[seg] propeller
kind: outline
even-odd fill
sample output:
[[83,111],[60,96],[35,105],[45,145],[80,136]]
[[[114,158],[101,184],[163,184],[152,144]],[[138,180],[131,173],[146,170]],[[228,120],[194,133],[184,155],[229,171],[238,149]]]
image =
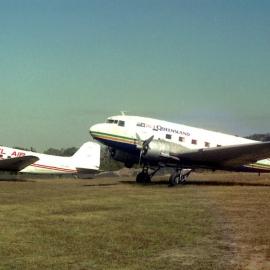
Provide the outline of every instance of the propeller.
[[148,139],[144,140],[142,140],[138,133],[136,133],[137,145],[136,145],[139,150],[140,150],[139,161],[139,167],[141,163],[142,154],[147,152],[147,151],[149,147],[149,145],[154,138],[154,135],[150,136]]

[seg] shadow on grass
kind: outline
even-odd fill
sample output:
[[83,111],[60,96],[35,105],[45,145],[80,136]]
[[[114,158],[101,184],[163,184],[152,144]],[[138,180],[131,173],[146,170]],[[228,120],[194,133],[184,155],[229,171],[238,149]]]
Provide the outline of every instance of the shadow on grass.
[[82,185],[85,187],[101,187],[112,186],[119,185],[119,183],[112,183],[108,184],[104,183],[105,184],[92,184]]
[[0,182],[36,182],[34,180],[24,179],[20,179],[12,178],[8,179],[0,178]]
[[257,186],[266,187],[270,187],[270,183],[252,183],[237,181],[219,181],[215,180],[207,181],[203,181],[199,180],[201,181],[188,181],[184,184],[186,185],[190,185],[213,186]]
[[159,181],[154,181],[150,183],[144,183],[146,184],[141,183],[137,183],[136,181],[129,180],[131,181],[125,180],[121,181],[119,181],[119,183],[132,185],[145,186],[158,186],[167,185],[168,187],[169,182],[165,180]]
[[[238,186],[249,186],[266,187],[270,187],[270,183],[252,183],[236,181],[221,181],[213,180],[209,181],[195,180],[189,181],[189,180],[183,184],[176,185],[178,186],[176,187],[191,186]],[[150,183],[144,184],[139,184],[135,182],[137,181],[120,181],[120,183],[125,184],[133,185],[148,186],[165,186],[163,185],[169,186],[169,182],[164,180],[160,181],[154,181]]]
[[0,182],[35,182],[36,178],[35,180],[32,176],[25,175],[20,173],[16,173],[10,172],[0,171]]

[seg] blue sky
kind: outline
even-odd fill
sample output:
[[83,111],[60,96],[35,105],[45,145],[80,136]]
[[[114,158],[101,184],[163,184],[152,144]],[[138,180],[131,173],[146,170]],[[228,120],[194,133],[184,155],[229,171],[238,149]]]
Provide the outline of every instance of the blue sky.
[[260,132],[270,132],[269,118],[270,82],[270,1],[215,0],[159,1],[100,0],[96,1],[71,0],[59,0],[43,1],[39,0],[5,1],[0,0],[0,81],[1,107],[0,122],[2,127],[0,131],[1,145],[33,147],[43,150],[51,146],[56,147],[78,146],[89,138],[88,129],[92,124],[103,121],[107,116],[116,114],[125,109],[129,114],[144,115],[230,133],[244,135]]

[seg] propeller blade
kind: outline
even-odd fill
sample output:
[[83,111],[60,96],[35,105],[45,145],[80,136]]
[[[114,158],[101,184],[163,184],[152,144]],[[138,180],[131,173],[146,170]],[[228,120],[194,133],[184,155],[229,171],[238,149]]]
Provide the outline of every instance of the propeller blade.
[[136,133],[136,137],[137,143],[136,145],[138,149],[142,149],[143,147],[143,142],[140,137],[138,133]]
[[154,137],[154,135],[153,135],[147,139],[143,141],[139,135],[140,134],[136,133],[137,145],[136,145],[139,150],[140,148],[139,162],[139,166],[140,166],[143,153],[147,153],[146,152],[148,149],[149,145],[153,139]]
[[143,150],[140,151],[139,160],[139,168],[141,164],[141,159],[143,151]]
[[148,138],[148,139],[143,142],[143,147],[148,147],[152,140],[153,140],[154,136],[153,134],[152,136]]

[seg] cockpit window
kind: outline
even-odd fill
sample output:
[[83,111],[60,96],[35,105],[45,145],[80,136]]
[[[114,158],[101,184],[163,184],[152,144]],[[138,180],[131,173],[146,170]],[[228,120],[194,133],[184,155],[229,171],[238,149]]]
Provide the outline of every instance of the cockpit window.
[[107,119],[106,123],[113,124],[118,124],[119,121],[114,119]]
[[107,119],[106,123],[114,123],[114,120],[112,119]]
[[120,126],[124,127],[125,125],[125,121],[119,120],[118,125],[119,126]]

